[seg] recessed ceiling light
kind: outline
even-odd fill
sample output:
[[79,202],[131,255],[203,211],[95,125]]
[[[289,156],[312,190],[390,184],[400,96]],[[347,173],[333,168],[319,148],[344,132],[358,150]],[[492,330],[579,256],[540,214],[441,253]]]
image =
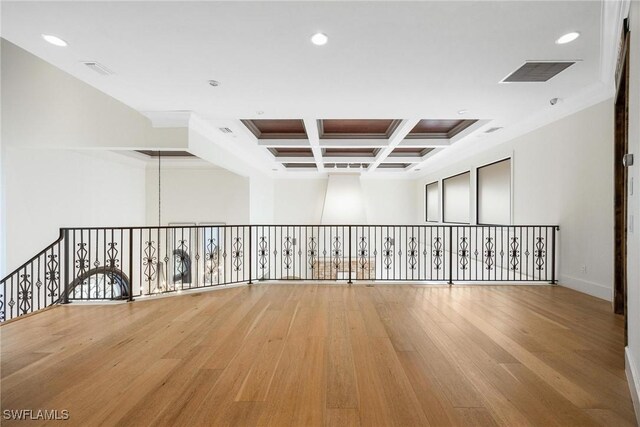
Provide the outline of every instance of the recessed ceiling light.
[[565,34],[556,40],[556,44],[566,44],[571,42],[575,40],[580,36],[580,32],[571,32],[566,34]]
[[328,37],[326,34],[319,32],[320,33],[315,33],[311,38],[311,42],[316,45],[320,46],[325,45],[328,41]]
[[469,111],[465,109],[461,109],[463,110],[459,110],[458,113],[459,115],[463,115],[467,113]]
[[68,46],[68,43],[62,39],[54,35],[42,34],[42,38],[49,43],[55,45],[55,46],[64,47]]
[[264,113],[264,111],[257,111],[258,116],[259,115],[263,115]]
[[272,171],[276,172],[280,169],[273,168]]
[[220,85],[220,83],[218,81],[214,80],[209,80],[208,82],[210,86],[216,87]]
[[422,170],[420,169],[414,169],[414,171],[417,171],[415,172]]

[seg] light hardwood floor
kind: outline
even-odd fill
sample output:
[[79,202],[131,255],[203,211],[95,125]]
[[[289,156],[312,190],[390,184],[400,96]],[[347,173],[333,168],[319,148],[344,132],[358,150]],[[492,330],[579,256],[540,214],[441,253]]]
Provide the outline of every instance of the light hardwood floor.
[[611,313],[609,303],[557,286],[465,286],[357,285],[261,284],[113,306],[63,306],[1,326],[1,409],[67,409],[71,417],[63,425],[232,425],[311,426],[456,425],[621,426],[636,425],[624,371],[622,318]]

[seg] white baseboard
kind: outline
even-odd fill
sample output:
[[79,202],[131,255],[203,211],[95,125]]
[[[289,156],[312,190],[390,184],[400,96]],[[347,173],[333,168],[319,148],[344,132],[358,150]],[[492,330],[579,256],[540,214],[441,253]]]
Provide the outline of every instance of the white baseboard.
[[559,280],[559,285],[570,288],[589,295],[609,301],[613,301],[613,289],[610,287],[602,285],[598,283],[588,281],[571,276],[561,274]]
[[636,415],[636,419],[640,419],[640,388],[639,390],[640,382],[640,378],[636,369],[635,360],[632,355],[628,346],[625,349],[625,371],[629,387],[631,397],[633,402],[634,410]]

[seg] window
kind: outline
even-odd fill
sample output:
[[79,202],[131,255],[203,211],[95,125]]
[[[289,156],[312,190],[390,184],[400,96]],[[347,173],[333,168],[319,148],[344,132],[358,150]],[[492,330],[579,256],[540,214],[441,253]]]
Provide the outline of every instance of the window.
[[447,178],[443,180],[443,204],[444,222],[453,223],[464,223],[468,224],[470,221],[470,172],[469,171]]
[[425,185],[425,203],[426,215],[425,217],[427,222],[437,222],[440,220],[439,203],[439,196],[438,181]]
[[477,169],[477,220],[478,224],[511,224],[511,159],[506,159],[494,163],[483,166]]

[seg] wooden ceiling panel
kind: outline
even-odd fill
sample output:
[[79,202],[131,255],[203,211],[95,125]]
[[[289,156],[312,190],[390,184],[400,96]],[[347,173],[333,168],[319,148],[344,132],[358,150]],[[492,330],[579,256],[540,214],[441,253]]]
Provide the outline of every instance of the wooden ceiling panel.
[[401,121],[392,119],[325,119],[319,121],[319,130],[321,138],[388,138]]
[[348,157],[373,157],[377,153],[378,149],[376,148],[325,148],[323,151],[323,155],[331,157],[343,156]]
[[158,152],[160,151],[142,150],[135,150],[139,153],[144,154],[150,157],[158,157],[161,152],[161,157],[197,157],[192,154],[188,152],[184,151],[164,151]]
[[424,119],[419,121],[417,125],[409,132],[407,138],[422,138],[426,137],[445,138],[451,138],[469,126],[476,122],[476,120],[464,120],[458,119],[444,120]]
[[300,119],[257,119],[253,120],[241,120],[246,127],[258,138],[262,139],[277,138],[306,138],[307,136],[303,121]]
[[396,156],[412,156],[421,157],[427,154],[434,149],[431,147],[396,147],[390,155],[391,157]]
[[316,167],[315,163],[283,163],[284,167],[289,169],[294,168],[314,169],[316,169]]
[[288,147],[279,147],[277,148],[269,148],[269,151],[277,157],[284,157],[282,156],[291,157],[313,157],[313,153],[311,148],[294,147],[286,148]]

